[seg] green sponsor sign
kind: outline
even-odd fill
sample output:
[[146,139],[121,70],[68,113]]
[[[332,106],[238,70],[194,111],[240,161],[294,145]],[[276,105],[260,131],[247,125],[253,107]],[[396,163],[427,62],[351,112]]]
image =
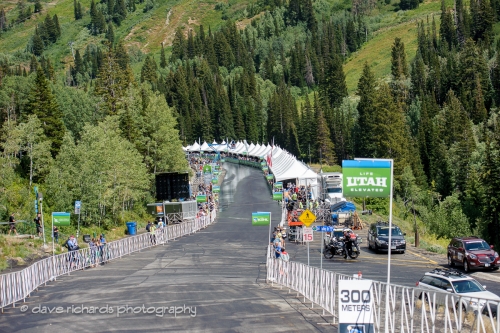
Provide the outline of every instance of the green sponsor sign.
[[273,192],[273,200],[277,200],[279,201],[283,200],[283,193],[281,192]]
[[219,165],[215,165],[215,170],[217,170],[217,172],[220,168],[220,166]]
[[202,202],[206,202],[207,200],[207,196],[205,195],[199,195],[196,197],[196,201],[200,203]]
[[70,224],[70,213],[62,212],[53,212],[52,215],[52,222],[54,226],[69,226]]
[[273,174],[268,174],[267,176],[266,174],[266,179],[269,180],[273,180],[274,178]]
[[271,217],[271,213],[269,212],[255,212],[257,213],[252,213],[252,225],[255,226],[268,226],[270,225]]
[[268,171],[268,167],[266,166],[264,167],[262,167],[263,172],[264,171]]
[[274,188],[278,189],[282,189],[283,187],[283,186],[282,182],[277,182],[274,184]]
[[219,171],[214,171],[213,174],[214,176],[218,176],[219,175]]
[[221,159],[220,162],[223,163],[225,162],[225,159]]
[[216,185],[215,184],[212,188],[212,192],[215,193],[219,193],[220,191],[220,186]]
[[391,173],[391,161],[369,160],[344,160],[342,164],[343,184],[343,193],[345,197],[389,197],[392,184]]
[[211,180],[212,184],[217,184],[218,182],[218,178],[212,178],[212,182]]
[[261,166],[264,166],[262,167],[266,166],[267,162],[266,164],[266,161],[263,161],[261,162]]
[[203,168],[203,173],[208,174],[208,173],[212,173],[212,169],[211,165],[205,165]]

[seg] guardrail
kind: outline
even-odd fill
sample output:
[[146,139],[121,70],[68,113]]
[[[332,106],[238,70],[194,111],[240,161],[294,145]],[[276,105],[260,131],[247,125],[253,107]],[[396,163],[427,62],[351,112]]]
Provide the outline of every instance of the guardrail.
[[125,238],[108,243],[104,246],[97,250],[86,248],[50,257],[39,261],[20,271],[6,274],[0,275],[0,307],[3,311],[4,307],[11,305],[15,306],[17,302],[25,301],[38,287],[50,281],[54,281],[59,276],[89,267],[96,264],[120,258],[135,252],[158,245],[166,244],[169,240],[174,240],[183,236],[191,234],[210,225],[217,218],[215,209],[209,216],[205,216],[166,227],[162,229],[158,229],[153,233],[147,233]]
[[[388,332],[423,332],[427,333],[436,332],[452,333],[457,332],[500,333],[500,318],[497,313],[500,302],[488,301],[476,298],[462,297],[455,294],[427,291],[422,289],[382,283],[378,281],[372,281],[374,300],[374,321],[375,333],[385,331],[386,292],[389,292],[389,311]],[[267,281],[295,291],[303,295],[304,301],[309,300],[312,304],[311,306],[317,305],[333,316],[333,325],[338,321],[339,306],[338,301],[338,280],[351,280],[355,277],[320,269],[296,262],[288,262],[278,259],[274,259],[272,255],[267,257]],[[479,311],[466,311],[471,303],[484,305],[478,306]],[[273,253],[272,247],[267,253]]]

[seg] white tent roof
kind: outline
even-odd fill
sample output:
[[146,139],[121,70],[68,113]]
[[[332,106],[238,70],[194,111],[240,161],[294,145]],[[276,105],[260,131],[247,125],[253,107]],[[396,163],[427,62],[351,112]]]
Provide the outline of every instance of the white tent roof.
[[275,147],[272,152],[272,162],[270,167],[271,171],[274,175],[276,181],[280,181],[288,179],[299,179],[299,181],[302,179],[317,179],[317,174],[303,163],[297,160],[294,156],[278,147]]
[[205,142],[201,145],[200,150],[203,151],[212,151],[212,150],[208,145],[206,141],[203,141]]
[[255,146],[251,149],[249,149],[249,155],[252,156],[256,156],[255,153],[256,152],[261,149],[261,148],[260,144],[256,144],[258,145],[253,145]]
[[200,146],[195,140],[195,142],[189,149],[190,152],[193,152],[200,151]]

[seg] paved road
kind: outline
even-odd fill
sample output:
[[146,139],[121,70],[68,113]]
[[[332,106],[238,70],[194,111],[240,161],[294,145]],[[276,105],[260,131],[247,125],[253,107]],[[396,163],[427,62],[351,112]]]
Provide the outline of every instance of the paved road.
[[[65,332],[140,331],[239,332],[306,332],[326,330],[326,326],[320,326],[317,316],[310,320],[305,319],[300,307],[281,297],[279,291],[265,284],[265,248],[268,241],[268,227],[251,227],[251,211],[272,211],[275,222],[280,218],[278,205],[272,202],[266,183],[259,170],[225,163],[227,174],[222,187],[222,210],[216,223],[195,235],[187,236],[165,245],[120,259],[101,267],[73,273],[43,287],[29,299],[27,312],[22,313],[19,307],[6,309],[4,314],[0,314],[0,332]],[[84,306],[83,312],[109,312],[112,308],[113,314],[75,314]],[[168,313],[172,307],[177,307],[177,317]],[[45,311],[60,311],[64,313],[34,313]],[[142,309],[143,303],[145,309],[156,313],[145,314]],[[138,312],[117,314],[119,311]],[[160,318],[161,312],[166,308],[166,313]]]

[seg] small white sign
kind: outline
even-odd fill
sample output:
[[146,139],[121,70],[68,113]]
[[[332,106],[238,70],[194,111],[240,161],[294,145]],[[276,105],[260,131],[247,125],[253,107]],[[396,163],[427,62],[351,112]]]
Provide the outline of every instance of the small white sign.
[[313,240],[313,231],[312,227],[304,227],[302,228],[303,234],[303,242],[312,242]]
[[339,324],[349,324],[352,326],[360,325],[365,325],[364,331],[368,332],[371,325],[374,321],[373,293],[372,286],[372,281],[368,280],[339,280]]

